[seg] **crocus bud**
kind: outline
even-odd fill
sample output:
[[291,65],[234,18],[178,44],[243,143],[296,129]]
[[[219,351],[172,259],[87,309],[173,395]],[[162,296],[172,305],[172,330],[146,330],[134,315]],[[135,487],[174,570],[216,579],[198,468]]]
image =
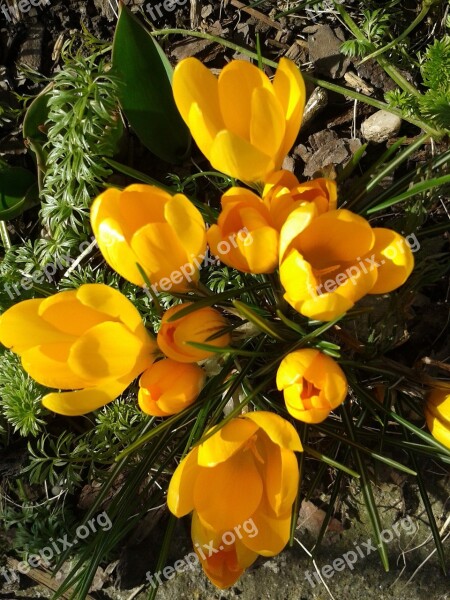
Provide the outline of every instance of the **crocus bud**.
[[337,408],[345,399],[348,387],[346,377],[339,365],[330,357],[315,349],[301,349],[288,354],[282,361],[278,369],[276,381],[278,389],[283,391],[287,410],[294,418],[307,423],[318,423],[324,420],[333,409]]
[[143,412],[150,415],[160,417],[172,415],[182,411],[195,401],[203,386],[206,376],[205,372],[202,368],[195,364],[182,363],[166,358],[155,363],[144,372],[140,378],[138,398],[139,405]]
[[133,184],[121,191],[114,188],[108,189],[96,198],[91,209],[91,223],[99,248],[108,264],[125,279],[139,286],[146,285],[137,264],[142,268],[156,293],[163,291],[186,291],[192,281],[197,281],[199,276],[198,271],[205,255],[206,245],[206,228],[201,214],[188,198],[182,194],[171,195],[157,187],[143,184]]
[[228,326],[227,322],[220,312],[210,307],[201,308],[177,319],[171,320],[179,311],[190,305],[190,303],[184,303],[173,307],[164,313],[157,339],[158,346],[165,355],[178,362],[191,363],[213,357],[215,352],[196,348],[187,342],[192,342],[206,344],[220,348],[230,345],[231,337],[229,333],[225,333],[213,339],[209,338]]

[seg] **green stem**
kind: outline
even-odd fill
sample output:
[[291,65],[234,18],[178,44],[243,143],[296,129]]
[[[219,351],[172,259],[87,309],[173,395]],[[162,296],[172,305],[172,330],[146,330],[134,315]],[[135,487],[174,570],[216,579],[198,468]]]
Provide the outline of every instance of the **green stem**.
[[361,101],[380,110],[385,110],[420,128],[431,137],[439,139],[444,135],[442,132],[430,126],[420,119],[410,116],[405,116],[400,110],[396,109],[381,101],[377,100],[351,89],[302,73],[303,77],[307,80],[321,87],[349,97],[356,100]]
[[[404,91],[417,97],[421,97],[420,92],[411,84],[405,78],[388,60],[381,56],[380,55],[377,59],[380,65],[397,85]],[[334,4],[345,24],[353,34],[357,40],[366,44],[370,44],[375,51],[374,45],[363,35],[361,31],[342,5],[337,3],[335,0]]]
[[[429,135],[437,139],[441,138],[444,134],[440,131],[433,128],[420,119],[403,115],[401,111],[391,107],[387,104],[360,93],[352,89],[337,85],[327,81],[319,79],[302,72],[304,79],[317,85],[324,88],[363,102],[381,110],[386,110],[400,117],[406,121],[422,129]],[[212,35],[207,33],[182,29],[164,29],[150,32],[151,36],[176,35],[182,35],[196,37],[209,40],[240,53],[244,54],[253,59],[258,60],[258,54],[252,51],[220,37]],[[269,59],[262,57],[262,62],[266,65],[274,68],[278,68],[278,63]],[[417,90],[413,87],[414,95],[418,94]],[[407,85],[412,86],[405,79]]]
[[409,26],[395,39],[386,45],[373,52],[365,57],[360,63],[361,64],[365,62],[370,59],[377,57],[393,47],[407,37],[411,31],[413,31],[418,24],[425,18],[431,8],[433,2],[427,2],[425,1],[419,14]]
[[0,223],[0,235],[4,249],[6,250],[10,249],[12,245],[10,239],[8,231],[6,225],[5,221],[1,220]]

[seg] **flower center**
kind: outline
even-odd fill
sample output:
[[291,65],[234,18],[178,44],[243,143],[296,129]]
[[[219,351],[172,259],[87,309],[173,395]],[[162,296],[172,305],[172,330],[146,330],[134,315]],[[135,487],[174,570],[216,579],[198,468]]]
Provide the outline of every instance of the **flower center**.
[[319,395],[321,390],[314,385],[313,383],[308,380],[304,379],[303,382],[303,387],[302,391],[300,395],[302,401],[307,400],[314,396],[318,396]]

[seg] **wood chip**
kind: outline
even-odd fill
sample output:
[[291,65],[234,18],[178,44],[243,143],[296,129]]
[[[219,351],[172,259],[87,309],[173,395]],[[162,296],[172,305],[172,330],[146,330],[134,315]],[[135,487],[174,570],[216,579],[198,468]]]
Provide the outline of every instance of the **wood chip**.
[[238,0],[230,0],[230,4],[235,7],[242,11],[246,12],[258,20],[264,23],[270,27],[280,30],[282,30],[281,24],[271,19],[259,11],[252,8],[250,8],[243,3]]
[[[37,582],[44,587],[54,592],[59,588],[62,582],[57,580],[54,576],[41,568],[30,568],[30,569],[26,574],[27,577]],[[7,566],[14,571],[18,571],[18,566],[21,562],[9,557],[7,559]],[[70,600],[74,594],[74,588],[69,588],[60,596],[65,600]],[[89,594],[85,596],[85,600],[96,600]]]

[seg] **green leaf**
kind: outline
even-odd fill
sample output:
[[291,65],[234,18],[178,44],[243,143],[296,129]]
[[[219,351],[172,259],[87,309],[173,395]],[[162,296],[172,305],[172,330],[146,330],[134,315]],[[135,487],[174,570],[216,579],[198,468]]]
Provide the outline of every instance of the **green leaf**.
[[450,175],[444,175],[444,176],[423,181],[413,186],[408,190],[365,211],[369,215],[394,205],[420,193],[422,193],[431,189],[450,183]]
[[23,137],[35,142],[44,142],[47,140],[47,136],[44,130],[45,124],[48,119],[49,110],[48,103],[50,96],[50,91],[53,87],[53,83],[51,83],[39,94],[34,99],[29,106],[26,112],[23,123]]
[[234,306],[239,312],[243,316],[249,321],[258,327],[259,329],[275,339],[280,340],[285,339],[279,333],[276,328],[270,322],[254,312],[251,308],[244,303],[237,300],[233,300],[232,302]]
[[151,177],[131,167],[122,164],[112,159],[105,157],[103,160],[112,167],[119,172],[148,185],[156,186],[172,195],[176,193],[176,189],[165,185]]
[[20,167],[6,167],[0,171],[0,220],[9,220],[19,216],[23,212],[38,202],[38,191],[36,181],[34,175],[29,171]]
[[179,113],[174,101],[171,84],[171,68],[167,58],[163,58],[163,53],[144,27],[122,3],[114,38],[112,63],[114,75],[119,79],[119,100],[123,111],[131,126],[143,144],[158,157],[170,163],[180,163],[187,157],[190,147],[190,134]]

